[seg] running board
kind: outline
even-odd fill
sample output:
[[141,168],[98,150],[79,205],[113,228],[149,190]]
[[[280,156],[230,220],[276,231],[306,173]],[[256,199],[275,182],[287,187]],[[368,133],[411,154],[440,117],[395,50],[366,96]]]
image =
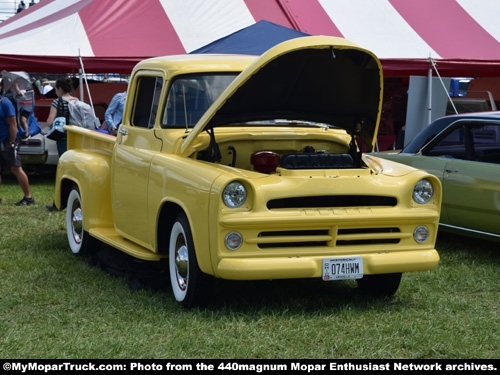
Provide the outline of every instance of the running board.
[[132,256],[139,259],[150,261],[158,261],[166,257],[159,254],[155,253],[124,238],[116,232],[115,228],[94,228],[89,231],[89,235],[108,245]]

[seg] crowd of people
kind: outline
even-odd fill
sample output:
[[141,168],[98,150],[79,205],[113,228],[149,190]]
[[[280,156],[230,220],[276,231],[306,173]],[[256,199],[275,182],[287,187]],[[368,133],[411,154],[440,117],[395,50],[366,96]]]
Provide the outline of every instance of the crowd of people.
[[[0,82],[0,185],[2,171],[9,170],[16,178],[24,194],[22,199],[14,204],[18,206],[28,206],[36,203],[32,195],[28,176],[23,169],[19,152],[21,138],[26,139],[30,137],[28,123],[30,112],[23,108],[18,108],[19,98],[27,99],[27,90],[21,89],[17,81],[9,82],[9,87],[5,87],[3,78]],[[57,97],[51,102],[49,114],[46,120],[47,126],[51,127],[56,117],[64,117],[67,124],[72,124],[71,115],[69,109],[69,101],[79,99],[73,96],[74,89],[72,79],[66,77],[57,79],[53,88],[47,78],[33,77],[31,81],[33,88],[31,95],[35,89],[43,95],[54,89]],[[106,109],[103,122],[99,130],[116,136],[117,127],[121,124],[126,95],[126,91],[115,94]],[[56,142],[59,157],[67,150],[67,137]],[[45,206],[49,211],[57,210],[54,204]]]

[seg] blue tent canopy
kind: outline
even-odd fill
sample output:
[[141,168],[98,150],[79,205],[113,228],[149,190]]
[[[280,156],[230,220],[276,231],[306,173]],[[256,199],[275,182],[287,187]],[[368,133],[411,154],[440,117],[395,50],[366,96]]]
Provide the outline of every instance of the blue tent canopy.
[[208,44],[189,53],[193,54],[214,53],[241,54],[260,55],[272,47],[284,41],[298,37],[309,36],[309,34],[298,31],[267,21],[261,19],[261,21],[226,36]]

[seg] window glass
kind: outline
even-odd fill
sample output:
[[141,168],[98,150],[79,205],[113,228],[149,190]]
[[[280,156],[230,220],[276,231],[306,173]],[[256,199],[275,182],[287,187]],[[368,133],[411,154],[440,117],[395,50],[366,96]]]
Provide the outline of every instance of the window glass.
[[133,125],[140,127],[151,128],[154,126],[157,114],[161,92],[163,84],[163,79],[160,77],[145,76],[139,78],[137,88],[134,112],[133,115]]
[[464,159],[466,154],[465,148],[464,135],[464,127],[461,126],[456,128],[451,132],[449,133],[436,144],[432,148],[428,153],[429,156],[441,156],[457,158]]
[[430,156],[438,156],[451,157],[460,159],[487,162],[500,163],[500,124],[477,122],[471,122],[461,124],[446,135],[433,146],[426,154]]
[[495,124],[486,124],[488,125],[474,127],[473,132],[474,144],[478,147],[486,147],[493,146],[497,148],[500,147],[500,126]]
[[174,80],[170,86],[162,122],[162,126],[169,127],[191,127],[196,124],[201,117],[211,105],[234,79],[238,74],[206,74],[202,75],[188,75],[180,77]]
[[474,149],[473,156],[474,160],[480,162],[500,164],[500,125],[496,124],[487,124],[487,125],[473,128]]

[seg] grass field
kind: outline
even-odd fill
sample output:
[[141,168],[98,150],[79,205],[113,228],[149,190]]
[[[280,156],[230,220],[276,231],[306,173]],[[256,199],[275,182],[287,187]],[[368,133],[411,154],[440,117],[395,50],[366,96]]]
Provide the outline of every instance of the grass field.
[[217,281],[215,295],[209,307],[202,310],[184,310],[174,300],[168,288],[149,287],[135,278],[113,274],[93,265],[88,258],[74,256],[67,247],[63,212],[48,212],[44,206],[52,202],[54,174],[37,172],[29,175],[36,206],[17,207],[13,204],[23,196],[13,176],[5,175],[0,190],[0,270],[0,358],[63,358],[67,359],[86,358],[168,358],[173,359],[196,358],[230,359],[365,358],[369,359],[420,358],[483,358],[487,359],[500,358],[500,251],[497,244],[459,237],[440,234],[437,245],[441,260],[437,268],[427,272],[405,274],[399,290],[393,298],[381,300],[367,300],[357,294],[353,283],[310,280],[247,282]]

